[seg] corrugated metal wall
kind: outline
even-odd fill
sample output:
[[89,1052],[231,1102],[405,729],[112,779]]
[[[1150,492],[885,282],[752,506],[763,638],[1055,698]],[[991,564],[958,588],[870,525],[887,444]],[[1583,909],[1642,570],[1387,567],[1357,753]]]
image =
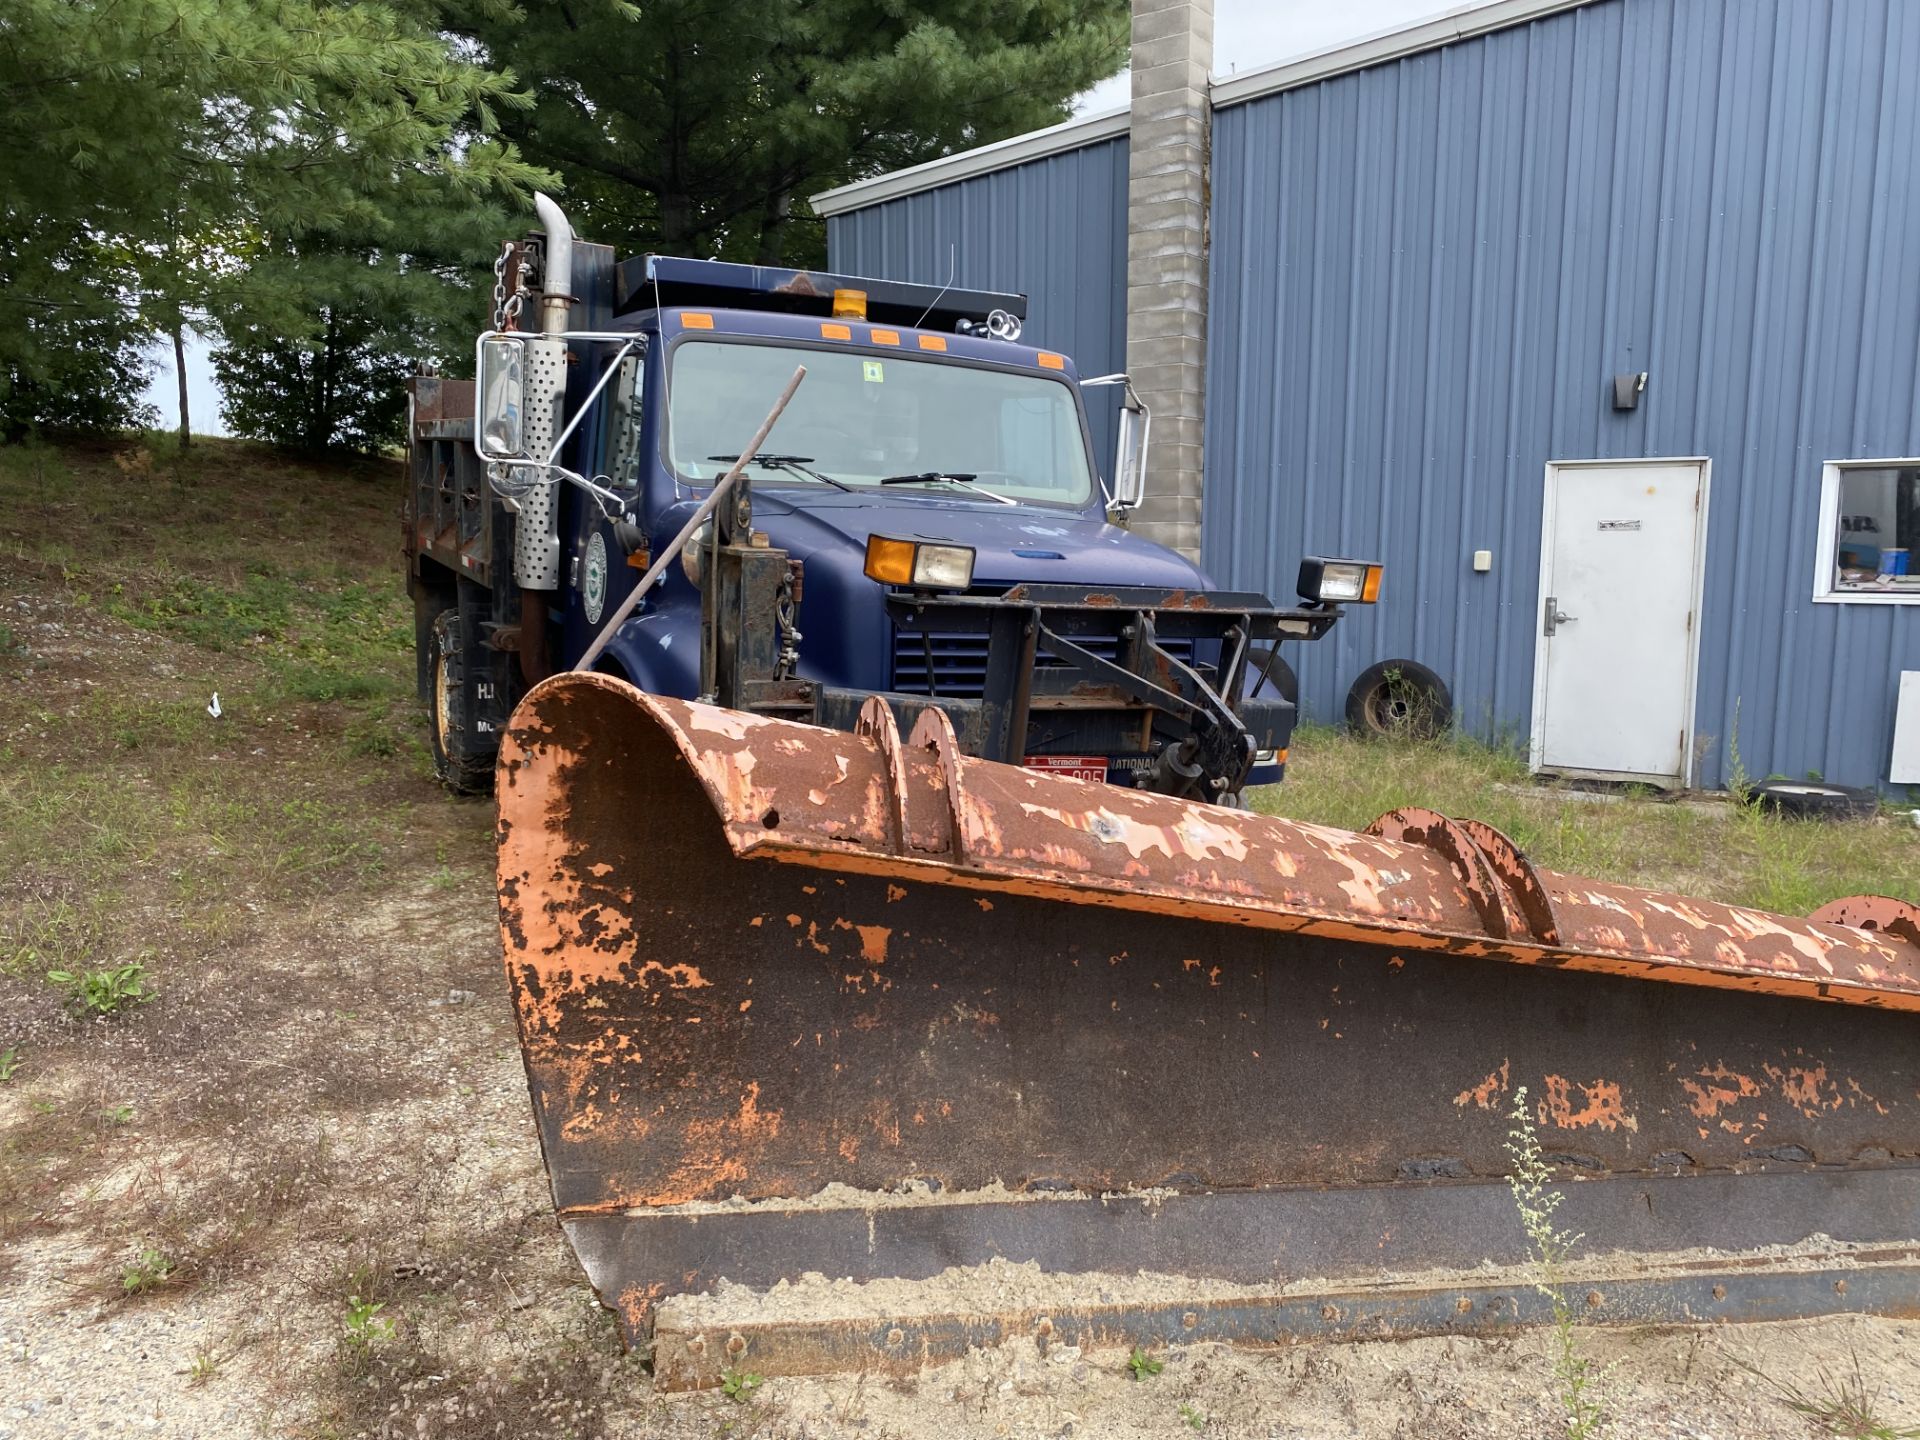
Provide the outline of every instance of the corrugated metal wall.
[[[1031,300],[1022,340],[1071,354],[1084,377],[1125,369],[1124,299],[1128,163],[1125,138],[1113,139],[828,219],[830,263],[836,271],[900,280],[1024,292]],[[1115,435],[1115,391],[1090,391],[1088,407],[1101,473],[1108,473]]]
[[[1220,581],[1288,597],[1302,552],[1365,553],[1388,563],[1387,602],[1297,654],[1311,716],[1337,719],[1350,680],[1373,659],[1416,657],[1446,674],[1469,729],[1524,740],[1530,720],[1544,470],[1548,460],[1704,454],[1713,466],[1697,728],[1713,742],[1701,778],[1719,782],[1736,706],[1747,768],[1873,784],[1886,774],[1898,670],[1920,668],[1920,607],[1811,604],[1822,461],[1920,455],[1920,6],[1915,0],[1606,0],[1527,25],[1221,109],[1215,117],[1205,557]],[[1110,142],[835,218],[830,233],[835,267],[920,280],[946,279],[948,242],[958,240],[960,280],[1028,290],[1036,335],[1094,367],[1118,366],[1123,351],[1125,150]],[[1645,369],[1652,378],[1637,413],[1611,411],[1610,376]],[[1470,571],[1477,548],[1495,552],[1490,575]]]
[[[1377,555],[1388,564],[1387,603],[1299,659],[1309,710],[1330,719],[1362,666],[1389,655],[1422,659],[1450,678],[1461,717],[1475,731],[1525,737],[1531,709],[1544,467],[1550,459],[1708,455],[1713,467],[1697,732],[1716,741],[1703,778],[1719,780],[1738,702],[1741,753],[1750,769],[1872,784],[1886,773],[1897,670],[1920,667],[1920,608],[1810,603],[1823,460],[1920,454],[1920,4],[1904,0],[1614,0],[1218,112],[1216,122],[1205,558],[1221,580],[1287,593],[1302,550]],[[1609,376],[1646,369],[1652,378],[1637,413],[1611,411]],[[1491,574],[1471,573],[1474,549],[1495,551]]]

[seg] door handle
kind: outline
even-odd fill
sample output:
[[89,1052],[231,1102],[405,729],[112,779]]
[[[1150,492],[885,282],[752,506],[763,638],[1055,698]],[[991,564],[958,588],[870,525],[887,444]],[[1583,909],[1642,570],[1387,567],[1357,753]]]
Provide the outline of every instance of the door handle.
[[1578,618],[1558,611],[1557,597],[1547,596],[1545,604],[1542,634],[1551,637],[1561,624],[1573,622]]

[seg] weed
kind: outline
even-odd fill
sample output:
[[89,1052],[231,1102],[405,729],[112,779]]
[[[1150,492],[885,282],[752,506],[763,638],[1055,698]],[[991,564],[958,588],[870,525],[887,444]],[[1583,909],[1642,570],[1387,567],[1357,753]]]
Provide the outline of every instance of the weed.
[[1160,1374],[1164,1367],[1164,1362],[1148,1354],[1136,1345],[1132,1349],[1126,1365],[1134,1381],[1141,1381]]
[[1193,1430],[1200,1431],[1205,1429],[1208,1422],[1206,1415],[1190,1403],[1181,1403],[1178,1413],[1180,1420]]
[[1739,1358],[1733,1362],[1755,1377],[1776,1394],[1787,1408],[1806,1419],[1819,1434],[1842,1440],[1920,1440],[1920,1428],[1897,1428],[1879,1417],[1880,1391],[1864,1381],[1857,1353],[1852,1356],[1852,1375],[1835,1375],[1824,1369],[1820,1371],[1816,1394],[1805,1391]]
[[1514,1202],[1532,1250],[1533,1286],[1550,1303],[1552,1320],[1553,1380],[1568,1440],[1591,1440],[1600,1435],[1605,1416],[1596,1391],[1604,1372],[1585,1354],[1574,1321],[1574,1309],[1563,1282],[1564,1264],[1584,1237],[1559,1228],[1553,1221],[1565,1195],[1552,1184],[1552,1171],[1543,1157],[1524,1085],[1516,1089],[1506,1150],[1513,1168],[1509,1180]]
[[131,1123],[135,1114],[135,1108],[129,1104],[123,1104],[100,1111],[100,1119],[109,1126],[121,1126]]
[[205,1384],[217,1375],[223,1362],[223,1357],[210,1346],[202,1345],[191,1358],[188,1369],[189,1385],[195,1387]]
[[347,1301],[347,1312],[343,1324],[343,1340],[352,1351],[365,1352],[379,1342],[391,1339],[396,1332],[396,1321],[379,1313],[385,1309],[384,1302],[363,1301],[358,1294],[349,1294]]
[[46,973],[48,982],[67,991],[69,1007],[77,1013],[89,1013],[103,1017],[110,1016],[124,1009],[146,1003],[155,997],[155,992],[148,986],[144,962],[135,961],[121,966],[89,971],[53,970]]
[[0,1083],[10,1080],[23,1064],[18,1047],[14,1046],[0,1052]]
[[721,1373],[721,1388],[724,1395],[730,1400],[741,1403],[747,1402],[764,1383],[764,1377],[754,1372],[727,1366]]
[[1727,744],[1726,787],[1731,797],[1741,806],[1747,806],[1752,800],[1754,783],[1744,764],[1739,746],[1741,697],[1736,697],[1735,708]]
[[142,1250],[136,1262],[122,1268],[121,1281],[123,1292],[129,1296],[144,1294],[166,1282],[178,1269],[177,1262],[157,1248],[147,1247]]

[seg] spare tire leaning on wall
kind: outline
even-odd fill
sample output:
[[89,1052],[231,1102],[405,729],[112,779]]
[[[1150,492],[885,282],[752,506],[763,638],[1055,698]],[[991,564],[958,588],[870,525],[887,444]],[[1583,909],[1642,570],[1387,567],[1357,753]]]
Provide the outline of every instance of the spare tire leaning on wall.
[[1375,663],[1360,674],[1348,692],[1345,711],[1349,731],[1364,738],[1431,740],[1445,733],[1453,722],[1453,705],[1449,687],[1435,671],[1411,659],[1390,659]]
[[1873,818],[1879,811],[1879,795],[1875,790],[1809,781],[1770,780],[1752,786],[1746,793],[1746,802],[1760,809],[1791,818],[1837,820]]

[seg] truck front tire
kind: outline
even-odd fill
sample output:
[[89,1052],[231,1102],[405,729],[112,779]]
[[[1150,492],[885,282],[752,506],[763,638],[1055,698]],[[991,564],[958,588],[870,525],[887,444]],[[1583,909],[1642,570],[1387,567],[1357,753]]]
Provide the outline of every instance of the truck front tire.
[[[452,793],[466,795],[485,793],[492,785],[495,747],[475,733],[474,673],[466,642],[467,627],[462,622],[462,607],[456,605],[440,612],[433,621],[429,651],[429,735],[436,776]],[[484,677],[484,666],[477,673]]]

